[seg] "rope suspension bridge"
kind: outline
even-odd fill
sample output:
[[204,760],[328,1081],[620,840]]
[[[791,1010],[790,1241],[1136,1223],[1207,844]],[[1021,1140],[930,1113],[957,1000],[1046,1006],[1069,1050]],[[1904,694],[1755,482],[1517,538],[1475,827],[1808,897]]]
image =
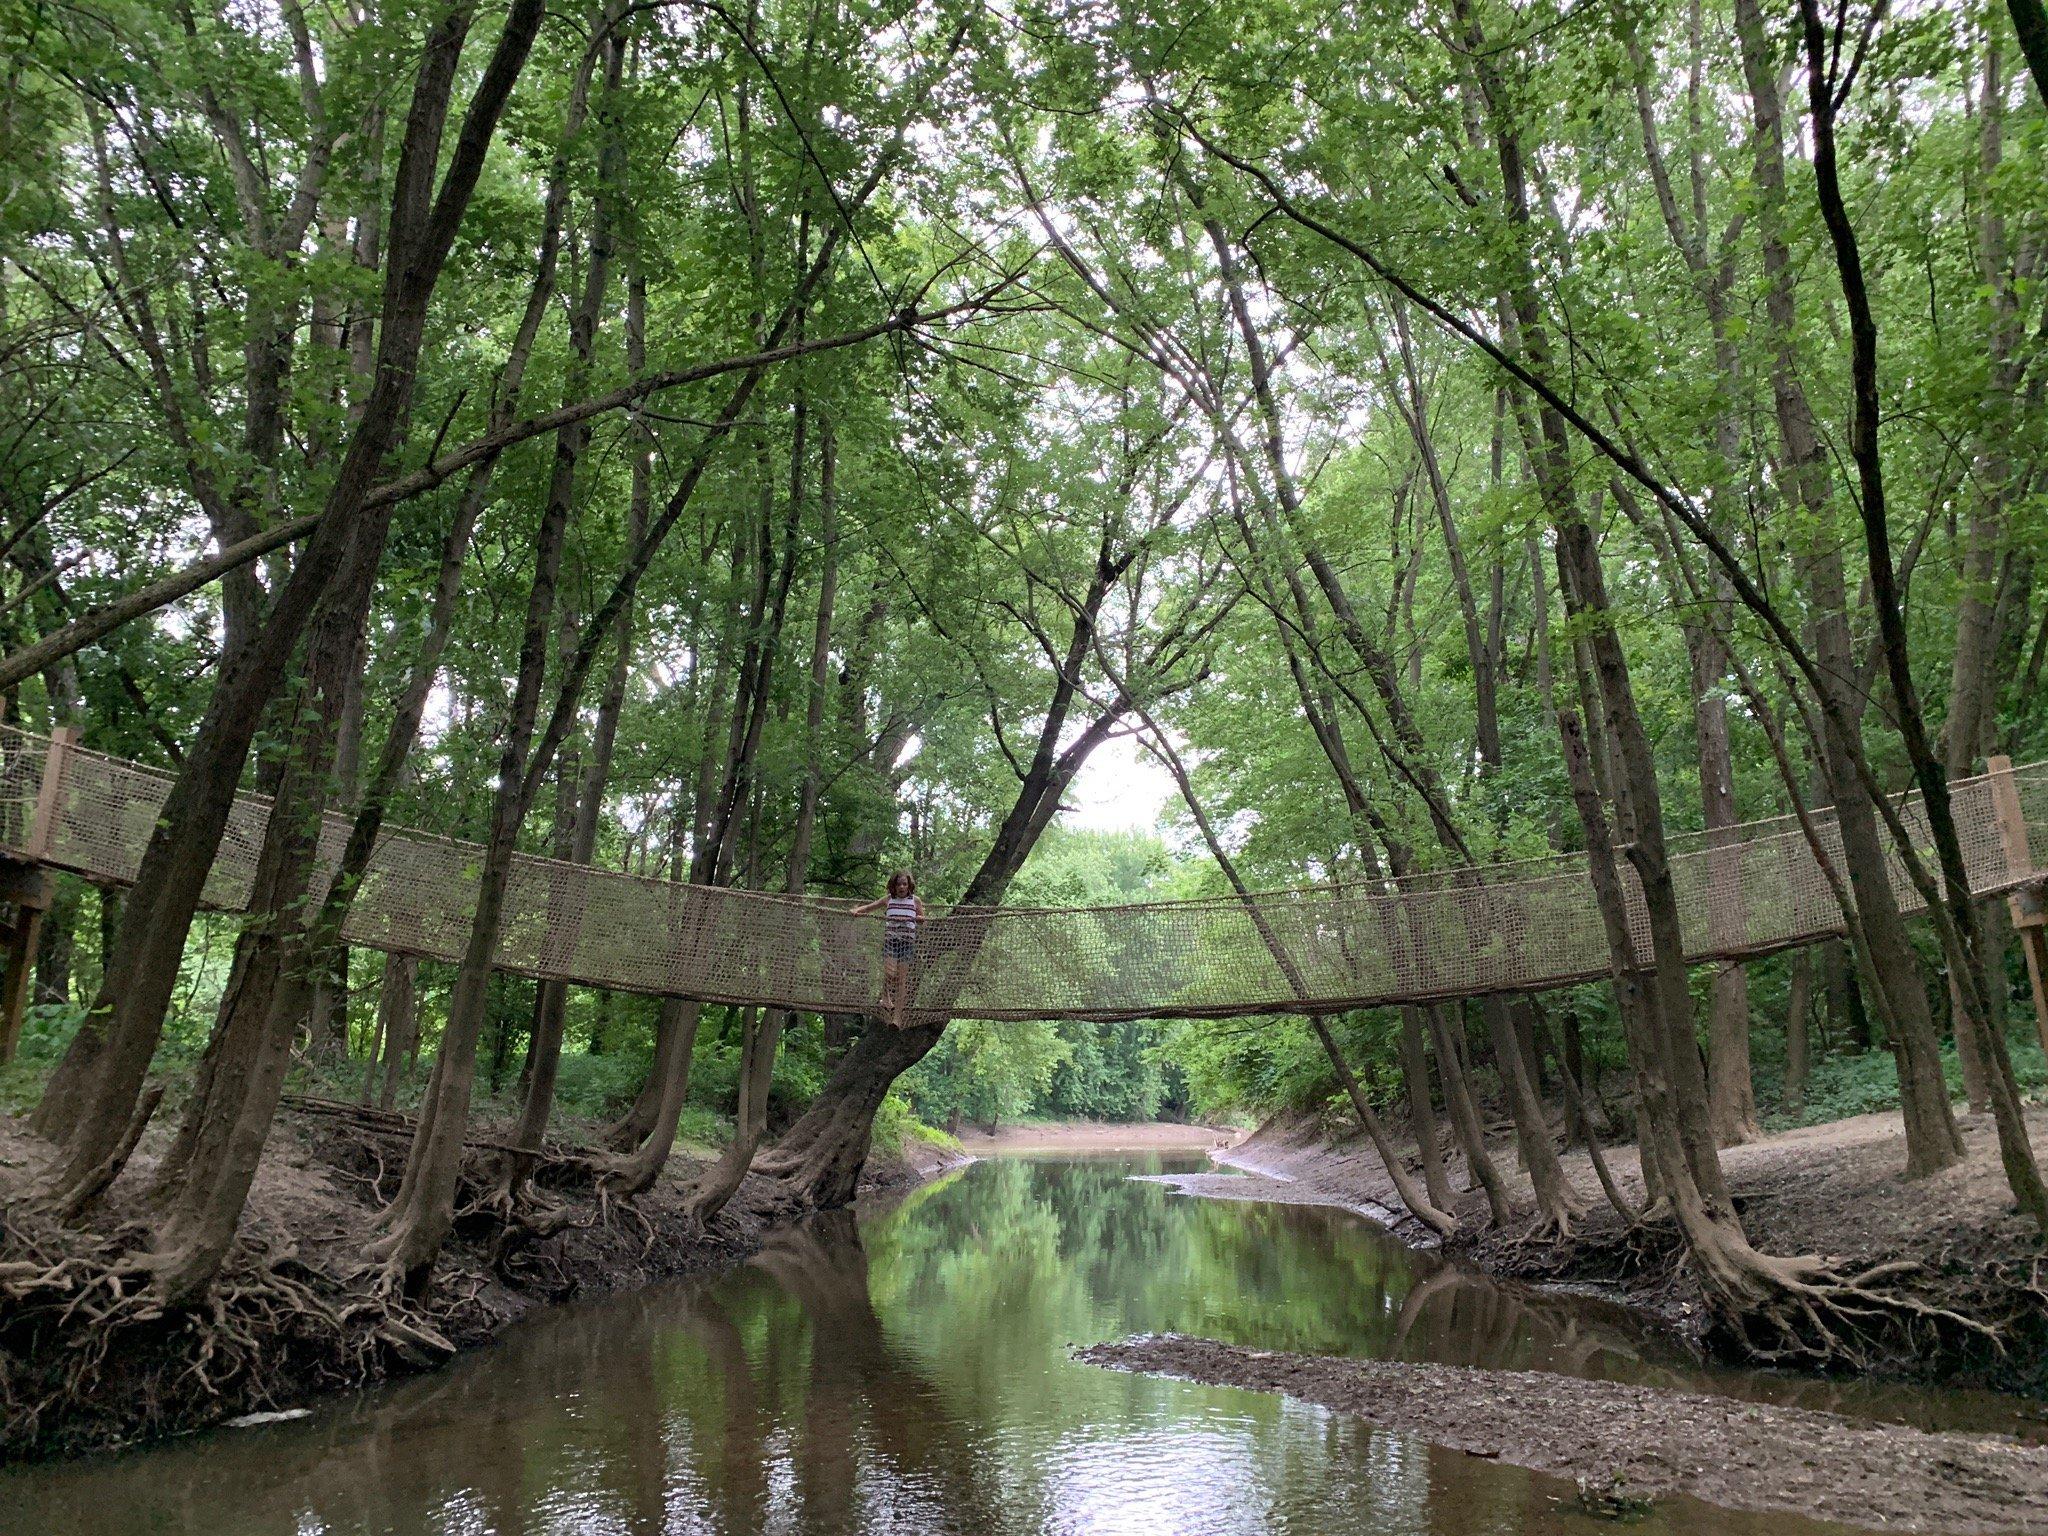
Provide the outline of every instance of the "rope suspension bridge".
[[[1306,1013],[1547,989],[1606,977],[1610,952],[1583,855],[1233,897],[1074,909],[1020,907],[932,909],[918,935],[913,1015],[986,1019],[1204,1017]],[[821,1012],[869,1012],[881,991],[881,918],[852,913],[853,902],[717,888],[522,855],[513,875],[496,963],[508,972],[633,993]],[[16,1027],[34,920],[51,868],[112,888],[131,883],[172,784],[147,766],[78,747],[68,731],[47,737],[0,726],[0,899],[21,907],[3,1006]],[[1804,830],[1789,816],[1671,840],[1671,864],[1689,961],[1741,960],[1843,934],[1843,913]],[[456,962],[467,942],[483,859],[478,844],[392,827],[379,839],[342,936],[355,947]],[[2043,959],[2038,892],[2048,873],[2048,762],[2016,767],[1994,758],[1991,773],[1953,782],[1954,812],[1973,893],[2012,896],[2039,999]],[[270,806],[261,795],[239,797],[209,876],[205,904],[230,913],[246,908]],[[1633,870],[1621,870],[1639,955],[1650,953],[1648,918]],[[322,830],[322,868],[337,869],[351,823],[331,815]],[[1898,810],[1917,847],[1932,851],[1917,798],[1903,797]],[[1924,907],[1894,850],[1888,870],[1904,911]],[[1843,869],[1833,818],[1811,816],[1833,868]],[[12,1033],[0,1022],[0,1061]]]

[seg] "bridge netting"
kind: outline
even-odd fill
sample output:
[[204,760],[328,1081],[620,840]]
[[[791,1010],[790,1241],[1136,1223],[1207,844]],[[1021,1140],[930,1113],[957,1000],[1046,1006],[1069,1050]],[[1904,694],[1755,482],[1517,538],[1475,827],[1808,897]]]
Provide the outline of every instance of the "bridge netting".
[[[1256,915],[1237,896],[1093,908],[932,908],[916,942],[914,1013],[983,1019],[1209,1017],[1341,1009],[1555,988],[1608,975],[1608,943],[1582,856],[1256,893]],[[847,901],[710,887],[521,855],[514,869],[497,964],[509,972],[649,995],[840,1013],[871,1010],[881,987],[881,922]],[[168,776],[143,765],[0,726],[0,851],[114,887],[132,882],[171,785]],[[1842,912],[1798,822],[1785,818],[1673,839],[1671,861],[1689,960],[1742,959],[1841,934]],[[344,931],[352,946],[456,962],[466,946],[483,860],[478,844],[392,827],[380,838]],[[1951,793],[1972,889],[1986,897],[2038,881],[2048,864],[2048,762],[1954,782]],[[270,806],[261,795],[239,796],[205,888],[206,905],[231,912],[246,907]],[[1647,913],[1633,872],[1621,869],[1639,954],[1649,954]],[[325,871],[337,869],[350,822],[330,815],[320,849]],[[1903,798],[1899,812],[1932,867],[1931,843],[1916,799]],[[1923,905],[1894,854],[1889,874],[1906,911]],[[1822,845],[1840,871],[1839,838],[1829,814],[1816,814]],[[1290,957],[1298,987],[1271,951],[1274,942]]]

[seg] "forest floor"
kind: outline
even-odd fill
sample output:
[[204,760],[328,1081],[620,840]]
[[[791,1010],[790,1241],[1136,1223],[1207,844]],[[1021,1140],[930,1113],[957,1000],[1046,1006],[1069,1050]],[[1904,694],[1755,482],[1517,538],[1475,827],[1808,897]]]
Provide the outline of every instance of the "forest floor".
[[[481,1344],[536,1307],[737,1264],[759,1248],[767,1232],[802,1215],[780,1203],[768,1181],[749,1179],[708,1231],[697,1230],[684,1215],[683,1193],[698,1165],[680,1145],[656,1187],[629,1205],[596,1198],[589,1179],[540,1176],[542,1195],[567,1221],[555,1234],[507,1251],[496,1219],[457,1223],[426,1302],[390,1310],[370,1302],[371,1275],[361,1257],[403,1166],[410,1130],[394,1117],[364,1118],[302,1099],[280,1114],[252,1188],[237,1247],[206,1311],[125,1325],[116,1337],[12,1317],[0,1321],[0,1460],[80,1452],[187,1431],[436,1365],[451,1352]],[[66,1235],[17,1199],[52,1151],[20,1121],[0,1114],[0,1240],[51,1259],[65,1255]],[[113,1246],[134,1245],[152,1218],[148,1192],[170,1130],[154,1125],[96,1212],[93,1229]],[[862,1197],[910,1187],[969,1160],[964,1154],[907,1137],[901,1157],[871,1157]],[[93,1285],[79,1286],[79,1305],[94,1306]]]
[[[1726,1176],[1751,1241],[1766,1253],[1825,1255],[1843,1273],[1899,1261],[1917,1266],[1906,1278],[1913,1296],[2003,1331],[2002,1350],[1960,1330],[1873,1363],[1886,1375],[1957,1380],[2036,1395],[2048,1390],[2048,1300],[2041,1247],[2030,1223],[2017,1212],[1998,1159],[1994,1129],[1987,1114],[1960,1117],[1967,1153],[1962,1163],[1925,1179],[1905,1180],[1903,1131],[1897,1113],[1875,1113],[1770,1135],[1721,1153]],[[1688,1337],[1741,1356],[1707,1334],[1708,1311],[1673,1242],[1645,1245],[1606,1204],[1583,1149],[1563,1161],[1587,1212],[1565,1241],[1532,1239],[1519,1230],[1487,1230],[1484,1196],[1468,1191],[1455,1205],[1462,1226],[1446,1250],[1494,1275],[1536,1282],[1596,1286],[1651,1314]],[[1257,1178],[1226,1175],[1179,1180],[1191,1193],[1345,1206],[1374,1217],[1417,1244],[1435,1240],[1400,1208],[1391,1181],[1369,1142],[1300,1116],[1276,1119],[1214,1157]],[[1631,1203],[1641,1205],[1642,1179],[1633,1146],[1608,1147],[1609,1167]],[[1503,1125],[1489,1150],[1521,1200],[1529,1197],[1511,1137]],[[2048,1108],[2028,1113],[2036,1147],[2048,1145]],[[1448,1151],[1445,1160],[1454,1185],[1464,1188],[1463,1161]]]
[[2048,1533],[2048,1448],[1999,1435],[1941,1433],[1799,1408],[1562,1375],[1279,1353],[1169,1335],[1077,1350],[1086,1363],[1282,1394],[1360,1417],[1375,1426],[1424,1438],[1430,1443],[1577,1481],[1592,1511],[1626,1519],[1650,1498],[1682,1493],[1727,1508],[1810,1516],[1863,1528],[1956,1535],[2001,1532]]
[[1001,1125],[993,1131],[966,1125],[957,1134],[963,1150],[973,1155],[1031,1153],[1058,1155],[1144,1151],[1199,1153],[1223,1147],[1238,1136],[1236,1131],[1194,1124],[1162,1122],[1039,1121]]

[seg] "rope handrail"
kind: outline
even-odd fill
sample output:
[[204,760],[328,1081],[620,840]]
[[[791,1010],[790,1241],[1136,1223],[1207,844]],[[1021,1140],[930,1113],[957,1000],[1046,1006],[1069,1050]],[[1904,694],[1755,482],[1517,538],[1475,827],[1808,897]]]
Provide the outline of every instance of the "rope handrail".
[[[1609,956],[1581,854],[1441,869],[1399,878],[1349,880],[1253,893],[1254,912],[1235,894],[1090,907],[933,907],[918,936],[915,1015],[996,1019],[1182,1017],[1308,1012],[1552,988],[1605,977]],[[518,855],[497,962],[508,972],[636,993],[830,1012],[868,1011],[880,992],[881,918],[852,915],[853,900],[718,887]],[[56,867],[108,886],[131,883],[171,785],[168,776],[138,763],[0,726],[0,854]],[[1777,817],[1671,839],[1671,863],[1689,960],[1737,960],[1841,934],[1841,912],[1795,818]],[[483,853],[474,842],[395,826],[380,837],[343,934],[349,944],[441,961],[461,958]],[[1987,897],[2032,883],[2048,865],[2048,762],[1953,781],[1951,791],[1972,891]],[[220,911],[246,908],[270,802],[253,794],[238,796],[206,887],[206,905]],[[324,871],[337,868],[350,823],[329,815],[320,844]],[[1648,919],[1631,869],[1621,870],[1640,952],[1648,953]],[[1904,911],[1920,911],[1921,901],[1894,855],[1887,867]],[[1900,796],[1900,814],[1919,845],[1927,842],[1916,796]],[[1831,862],[1841,853],[1831,814],[1814,815]]]

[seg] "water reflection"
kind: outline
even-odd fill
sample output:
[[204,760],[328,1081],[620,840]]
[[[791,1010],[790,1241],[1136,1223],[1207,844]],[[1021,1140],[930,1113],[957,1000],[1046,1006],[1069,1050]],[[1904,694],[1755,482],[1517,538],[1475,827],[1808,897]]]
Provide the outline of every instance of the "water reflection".
[[[1386,1536],[1527,1536],[1612,1529],[1575,1512],[1562,1486],[1280,1399],[1075,1366],[1069,1345],[1154,1329],[1203,1333],[1265,1347],[1660,1379],[1687,1379],[1684,1363],[1617,1309],[1589,1299],[1529,1298],[1410,1253],[1340,1211],[1192,1200],[1128,1176],[1156,1159],[1077,1163],[984,1162],[858,1225],[843,1215],[777,1237],[752,1266],[726,1277],[554,1312],[445,1370],[281,1426],[209,1435],[147,1452],[0,1475],[0,1529],[61,1533],[115,1531],[483,1533],[1134,1533],[1382,1533]],[[1790,1535],[1821,1528],[1677,1505],[1636,1530]],[[1737,1376],[1732,1389],[1783,1395],[1784,1383]],[[1953,1413],[1949,1400],[1919,1395],[1917,1412]]]

